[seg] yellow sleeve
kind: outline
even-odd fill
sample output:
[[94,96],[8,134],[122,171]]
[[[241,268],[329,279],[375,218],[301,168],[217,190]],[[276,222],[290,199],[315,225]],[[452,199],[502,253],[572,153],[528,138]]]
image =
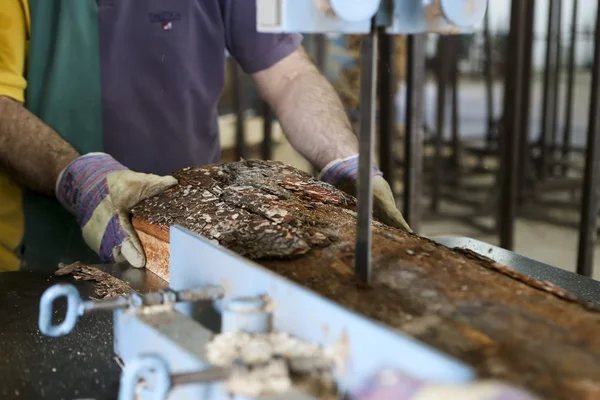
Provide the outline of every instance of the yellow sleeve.
[[30,20],[28,0],[2,0],[2,7],[0,7],[0,95],[8,96],[18,101],[23,102],[26,85],[26,80],[24,74],[28,48],[28,41],[30,29]]

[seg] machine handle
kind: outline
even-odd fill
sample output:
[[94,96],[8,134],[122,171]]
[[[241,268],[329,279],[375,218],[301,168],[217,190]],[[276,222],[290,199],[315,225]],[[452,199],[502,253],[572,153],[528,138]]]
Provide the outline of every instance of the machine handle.
[[[73,285],[65,284],[56,284],[47,289],[43,294],[40,301],[39,320],[39,329],[45,335],[55,337],[66,335],[72,331],[76,323],[79,316],[82,315],[83,310],[82,305],[83,303],[77,290]],[[59,298],[63,296],[67,298],[67,307],[65,319],[59,325],[52,325],[53,304]]]
[[144,394],[149,394],[149,399],[154,400],[163,400],[167,398],[167,395],[171,388],[170,375],[168,367],[166,363],[161,357],[154,355],[149,355],[136,358],[126,365],[121,375],[118,400],[134,400],[137,398],[136,393],[136,387],[141,377],[144,380],[148,389]]

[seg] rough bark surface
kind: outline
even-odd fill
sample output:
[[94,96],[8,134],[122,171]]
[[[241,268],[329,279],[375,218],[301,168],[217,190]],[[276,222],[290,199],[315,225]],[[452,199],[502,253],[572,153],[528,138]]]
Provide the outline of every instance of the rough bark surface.
[[[355,226],[355,200],[334,188],[292,168],[276,162],[243,161],[236,163],[190,168],[175,172],[179,185],[138,205],[133,211],[135,228],[147,239],[142,239],[146,248],[149,238],[168,244],[168,225],[179,224],[269,268],[349,308],[411,335],[474,366],[482,378],[498,378],[526,388],[548,399],[600,399],[600,313],[580,302],[569,294],[551,285],[525,277],[472,252],[448,248],[421,237],[394,229],[374,222],[373,281],[367,288],[359,284],[353,273]],[[149,262],[166,254],[148,255]]]
[[107,299],[116,298],[128,294],[134,290],[125,282],[95,267],[94,267],[77,262],[69,265],[59,264],[58,269],[55,273],[56,276],[72,275],[75,280],[93,281],[95,284],[95,293],[98,297],[98,299]]

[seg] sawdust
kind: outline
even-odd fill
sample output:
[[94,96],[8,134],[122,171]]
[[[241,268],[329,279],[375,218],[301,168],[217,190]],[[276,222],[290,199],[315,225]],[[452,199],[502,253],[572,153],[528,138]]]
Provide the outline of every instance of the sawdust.
[[229,393],[238,396],[256,397],[267,394],[279,394],[287,392],[292,386],[292,382],[287,365],[284,360],[270,360],[262,364],[251,367],[239,366],[235,367],[225,383],[225,387]]
[[57,276],[72,275],[75,280],[91,281],[95,282],[95,293],[98,297],[98,299],[109,299],[119,297],[127,294],[133,291],[133,289],[123,281],[97,268],[83,264],[79,262],[67,265],[62,263],[59,264],[58,269],[55,273]]
[[324,394],[335,392],[333,369],[341,363],[341,355],[336,347],[322,347],[316,344],[300,340],[282,332],[273,332],[262,334],[251,334],[244,332],[230,332],[217,335],[206,346],[207,361],[216,366],[228,368],[232,371],[226,383],[229,392],[236,395],[254,397],[270,394],[280,394],[286,392],[297,382],[301,382],[304,388],[311,388],[311,393],[319,393],[322,399]]

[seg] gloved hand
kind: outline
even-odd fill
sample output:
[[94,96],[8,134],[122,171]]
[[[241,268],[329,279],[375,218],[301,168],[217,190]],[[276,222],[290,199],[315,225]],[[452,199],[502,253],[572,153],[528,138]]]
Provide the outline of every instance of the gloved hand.
[[387,370],[381,372],[367,382],[366,386],[358,390],[350,396],[350,400],[435,400],[439,399],[450,400],[536,400],[536,398],[528,393],[510,386],[497,382],[480,382],[461,384],[442,384],[423,381],[399,371]]
[[155,175],[132,172],[107,154],[101,153],[90,153],[76,159],[60,173],[56,186],[56,197],[63,206],[74,215],[81,228],[84,240],[100,257],[103,262],[110,263],[128,261],[132,266],[140,268],[145,266],[146,259],[142,246],[130,222],[129,210],[139,202],[157,194],[176,184],[177,180],[170,176],[161,177]]
[[[382,176],[381,171],[374,166],[372,179],[374,215],[384,223],[390,226],[412,232],[400,211],[397,209],[392,191],[388,183]],[[355,196],[358,176],[358,154],[348,158],[335,160],[326,165],[320,174],[319,179],[331,184],[351,195]]]

